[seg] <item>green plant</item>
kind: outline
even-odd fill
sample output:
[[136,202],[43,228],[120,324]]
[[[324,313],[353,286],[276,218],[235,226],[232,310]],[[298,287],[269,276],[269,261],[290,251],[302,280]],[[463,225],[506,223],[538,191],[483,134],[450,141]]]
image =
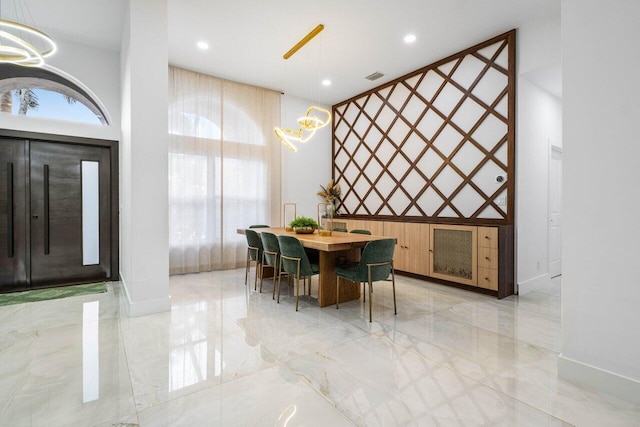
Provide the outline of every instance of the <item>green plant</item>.
[[319,228],[318,223],[313,219],[308,217],[300,216],[302,217],[298,217],[292,221],[289,225],[293,228],[300,227],[312,227],[313,229],[317,229]]

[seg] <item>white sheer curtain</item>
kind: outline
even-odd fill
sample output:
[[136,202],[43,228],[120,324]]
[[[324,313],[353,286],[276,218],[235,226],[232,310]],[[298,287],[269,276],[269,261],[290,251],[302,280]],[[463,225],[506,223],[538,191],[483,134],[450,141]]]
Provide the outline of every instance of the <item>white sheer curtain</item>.
[[169,67],[169,204],[170,236],[170,273],[176,274],[238,267],[244,265],[246,254],[246,239],[235,232],[239,228],[245,228],[252,224],[277,224],[280,216],[280,146],[273,135],[273,128],[280,124],[280,93],[233,82],[174,67]]

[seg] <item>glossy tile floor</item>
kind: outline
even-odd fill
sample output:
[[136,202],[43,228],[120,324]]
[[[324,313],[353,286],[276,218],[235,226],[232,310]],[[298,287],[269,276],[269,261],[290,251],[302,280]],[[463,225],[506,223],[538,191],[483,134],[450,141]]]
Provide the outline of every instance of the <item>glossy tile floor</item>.
[[123,315],[120,283],[109,284],[109,293],[0,308],[0,426],[22,426],[410,426],[545,426],[554,425],[603,426],[640,426],[640,408],[557,379],[557,356],[560,349],[560,284],[557,280],[546,289],[499,301],[495,298],[398,276],[398,316],[393,315],[390,283],[379,282],[374,288],[374,323],[369,323],[361,301],[321,309],[304,301],[296,314],[293,297],[284,295],[280,305],[271,300],[271,282],[266,280],[263,294],[246,290],[243,269],[171,277],[172,311],[134,319]]

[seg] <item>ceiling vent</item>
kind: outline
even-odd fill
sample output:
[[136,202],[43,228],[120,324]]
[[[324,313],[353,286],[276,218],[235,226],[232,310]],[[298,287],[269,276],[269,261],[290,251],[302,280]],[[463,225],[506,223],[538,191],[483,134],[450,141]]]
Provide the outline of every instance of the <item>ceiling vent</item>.
[[375,72],[366,77],[365,78],[371,81],[374,81],[384,76],[384,74],[380,72]]

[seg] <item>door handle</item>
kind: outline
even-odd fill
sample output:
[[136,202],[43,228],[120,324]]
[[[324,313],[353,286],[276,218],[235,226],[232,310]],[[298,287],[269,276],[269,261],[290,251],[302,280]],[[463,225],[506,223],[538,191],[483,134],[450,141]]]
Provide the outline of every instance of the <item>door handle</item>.
[[32,219],[34,220],[38,220],[39,218],[39,216],[37,215],[32,215]]
[[14,201],[14,194],[13,189],[14,185],[13,172],[13,163],[9,162],[7,165],[7,237],[8,245],[7,249],[9,258],[14,257],[14,213],[13,209]]
[[49,218],[49,165],[44,164],[44,169],[44,252],[47,256],[50,252],[50,241]]

